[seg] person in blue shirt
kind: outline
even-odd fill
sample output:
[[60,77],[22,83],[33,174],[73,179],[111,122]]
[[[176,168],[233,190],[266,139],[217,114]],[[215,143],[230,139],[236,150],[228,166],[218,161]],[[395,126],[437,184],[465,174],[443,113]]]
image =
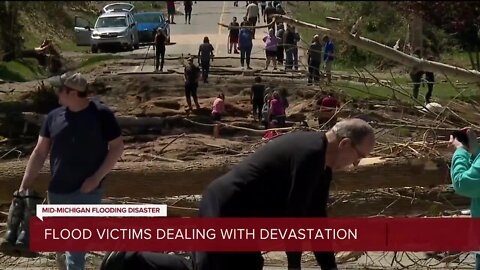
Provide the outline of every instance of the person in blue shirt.
[[[451,171],[450,171],[453,188],[457,194],[471,198],[471,205],[470,209],[472,218],[480,218],[480,162],[479,147],[476,134],[471,129],[464,129],[463,131],[467,133],[468,137],[468,145],[465,145],[452,135],[450,137],[450,144],[456,149],[453,155],[451,163]],[[476,252],[476,270],[480,270],[480,253]]]
[[[53,110],[48,114],[42,125],[36,146],[29,159],[19,191],[26,191],[31,190],[48,156],[50,157],[50,166],[51,176],[48,188],[48,198],[49,204],[101,204],[103,193],[103,184],[108,175],[122,155],[124,146],[120,127],[113,112],[106,106],[88,98],[87,80],[79,73],[67,73],[60,76],[54,77],[49,80],[52,85],[57,87],[56,93],[61,107]],[[85,266],[85,258],[86,252],[77,252],[65,251],[65,261],[63,267],[73,270],[83,270]]]
[[323,37],[324,47],[324,56],[323,56],[325,68],[325,72],[327,76],[327,79],[328,83],[331,83],[331,71],[334,58],[334,45],[330,38],[326,35]]
[[240,59],[241,63],[242,69],[244,68],[245,61],[247,65],[247,69],[252,69],[250,66],[250,58],[253,45],[252,40],[252,31],[248,28],[244,27],[240,29],[239,38]]

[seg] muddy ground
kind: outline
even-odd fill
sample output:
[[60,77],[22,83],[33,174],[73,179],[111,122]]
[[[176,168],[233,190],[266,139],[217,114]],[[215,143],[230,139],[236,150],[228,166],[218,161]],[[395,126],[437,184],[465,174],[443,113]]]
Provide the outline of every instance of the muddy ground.
[[[105,63],[92,70],[86,75],[90,81],[96,98],[107,104],[117,115],[134,119],[135,124],[128,125],[124,129],[126,148],[120,163],[141,168],[148,162],[159,164],[169,164],[179,162],[196,162],[190,170],[195,170],[195,166],[213,166],[221,159],[243,157],[263,144],[261,126],[253,120],[249,98],[249,91],[255,76],[260,75],[268,86],[276,90],[287,90],[290,104],[288,111],[289,126],[318,129],[316,103],[320,89],[328,89],[325,85],[307,86],[305,77],[301,73],[263,72],[262,68],[263,60],[254,60],[254,71],[243,72],[238,68],[237,59],[216,59],[208,85],[201,82],[198,91],[201,109],[187,113],[184,95],[181,59],[167,60],[167,73],[138,73],[144,60],[140,59],[116,60]],[[454,196],[446,187],[430,188],[389,188],[352,191],[334,191],[330,203],[331,216],[419,216],[458,215],[460,210],[468,207],[468,201]],[[369,100],[362,100],[345,107],[338,117],[362,116],[381,124],[398,124],[399,120],[406,122],[416,121],[418,125],[429,125],[431,120],[411,108],[398,106],[392,112],[385,103]],[[163,198],[152,198],[149,194],[151,185],[136,185],[136,196],[129,196],[128,190],[124,190],[124,197],[108,197],[107,202],[144,202],[169,203],[171,216],[195,216],[197,209],[198,197],[190,196]],[[385,144],[425,140],[425,129],[394,129],[387,127],[377,126],[379,144],[377,155],[388,155]],[[2,158],[10,161],[27,157],[31,151],[35,141],[34,131],[39,127],[29,126],[30,135],[19,141],[9,137],[0,145]],[[385,269],[400,267],[401,263],[394,263],[391,254],[383,257],[380,252],[361,256],[359,260],[343,265],[346,269],[357,269],[365,264],[372,268]],[[231,126],[222,127],[219,138],[214,138],[210,111],[213,100],[219,91],[225,92],[227,115],[222,122]],[[15,100],[36,88],[38,82],[0,84],[1,90],[13,92],[0,96],[3,100]],[[52,260],[22,262],[21,267],[11,258],[0,258],[0,269],[39,269],[32,266],[51,268]],[[5,222],[9,198],[5,193],[0,199],[1,207],[0,223]],[[284,257],[271,253],[266,255],[269,264],[282,264]],[[304,257],[305,265],[314,265],[310,255]],[[153,124],[145,120],[152,117],[161,121]],[[435,139],[442,139],[442,132],[436,132]],[[98,261],[99,256],[91,255],[91,262]],[[391,264],[379,263],[380,260],[388,260]],[[403,258],[403,265],[408,265],[408,259]],[[413,269],[418,269],[419,265],[413,264]],[[377,260],[369,259],[376,256]],[[373,107],[379,104],[384,106]]]

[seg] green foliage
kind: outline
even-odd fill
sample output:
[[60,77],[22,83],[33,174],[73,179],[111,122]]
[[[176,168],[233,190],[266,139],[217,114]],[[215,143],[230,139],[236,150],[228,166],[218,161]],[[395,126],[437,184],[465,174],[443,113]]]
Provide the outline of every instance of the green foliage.
[[[480,26],[479,22],[480,16],[480,2],[476,1],[457,1],[453,2],[437,1],[404,1],[400,2],[394,1],[391,4],[399,10],[399,12],[407,16],[414,14],[422,19],[430,25],[445,32],[448,36],[446,39],[436,39],[439,41],[450,41],[438,43],[444,43],[444,49],[453,46],[458,47],[464,51],[469,52],[469,61],[473,69],[480,70],[480,58],[477,56],[480,50]],[[433,45],[435,47],[435,41],[426,45],[426,49]]]
[[[407,24],[405,19],[397,12],[393,9],[389,7],[387,2],[366,1],[352,2],[354,1],[325,2],[311,2],[311,11],[304,5],[298,5],[293,11],[294,16],[301,20],[335,29],[350,31],[350,29],[360,17],[362,17],[360,30],[362,36],[375,40],[388,45],[393,46],[398,39],[404,40],[407,32]],[[336,42],[337,63],[342,66],[359,67],[364,67],[369,64],[373,64],[377,65],[383,58],[363,50],[359,50],[342,42]],[[337,17],[343,20],[338,24],[330,24],[324,19],[328,16]],[[303,31],[302,34],[307,41],[316,32],[311,31]]]
[[[374,1],[348,1],[328,2],[321,1],[317,2],[311,2],[311,11],[306,4],[298,4],[291,8],[294,17],[304,21],[334,29],[349,31],[358,19],[362,17],[360,29],[360,35],[392,47],[396,44],[396,41],[400,39],[399,45],[401,50],[404,46],[408,31],[409,13],[404,11],[401,7],[413,2],[400,2]],[[426,20],[424,23],[424,44],[432,50],[437,55],[444,54],[453,55],[463,48],[461,43],[449,31],[445,24],[438,24],[433,20]],[[371,64],[374,67],[383,66],[386,59],[364,50],[359,50],[342,42],[336,41],[337,62],[339,66],[347,68],[356,67],[364,67]],[[302,35],[307,42],[316,32],[310,29],[301,31]],[[325,18],[328,16],[341,18],[342,22],[334,24],[329,23]],[[468,57],[460,63],[456,62],[461,66],[469,65],[470,61]],[[447,11],[444,15],[440,12],[437,17],[442,18],[451,18]],[[464,3],[457,8],[461,10],[466,4]],[[450,3],[444,2],[445,9]]]
[[47,73],[43,68],[39,66],[37,59],[19,59],[21,60],[16,60],[8,62],[0,62],[0,79],[7,81],[17,81],[22,82],[37,79],[44,77]]

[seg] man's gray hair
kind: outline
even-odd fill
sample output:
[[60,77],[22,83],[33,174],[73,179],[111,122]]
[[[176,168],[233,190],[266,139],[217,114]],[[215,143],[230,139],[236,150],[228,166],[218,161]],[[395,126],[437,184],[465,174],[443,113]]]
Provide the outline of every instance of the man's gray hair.
[[346,119],[339,122],[335,124],[335,125],[331,130],[339,139],[346,138],[350,139],[353,145],[357,145],[361,144],[364,139],[369,136],[374,136],[374,131],[370,124],[361,119],[355,118]]

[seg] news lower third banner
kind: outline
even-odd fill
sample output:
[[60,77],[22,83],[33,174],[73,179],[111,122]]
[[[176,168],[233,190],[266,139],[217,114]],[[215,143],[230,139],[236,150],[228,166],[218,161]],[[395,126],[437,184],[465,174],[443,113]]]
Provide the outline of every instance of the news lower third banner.
[[37,217],[31,217],[31,250],[41,252],[66,251],[476,251],[480,250],[480,219],[468,218],[167,218],[167,205],[38,205],[37,210]]

